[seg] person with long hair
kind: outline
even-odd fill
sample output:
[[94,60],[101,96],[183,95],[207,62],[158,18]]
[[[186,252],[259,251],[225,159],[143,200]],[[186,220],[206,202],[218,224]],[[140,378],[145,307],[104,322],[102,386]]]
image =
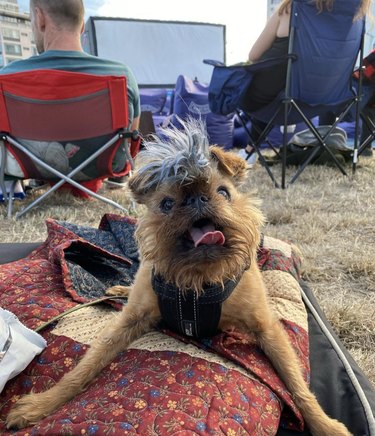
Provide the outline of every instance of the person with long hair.
[[[248,59],[250,63],[256,62],[276,57],[286,56],[288,52],[289,36],[289,28],[292,0],[283,0],[277,9],[272,15],[261,33],[252,47],[249,53]],[[260,109],[272,102],[285,87],[287,67],[287,60],[284,62],[256,73],[246,93],[244,109],[253,112]],[[312,0],[316,7],[318,14],[324,10],[333,11],[334,0]],[[362,0],[355,16],[354,20],[360,19],[368,13],[372,0]],[[265,124],[256,120],[252,130],[253,139],[256,139],[259,131],[263,130]],[[331,113],[320,120],[320,124],[332,124],[326,122],[333,118]],[[246,149],[248,153],[252,150],[248,145]]]

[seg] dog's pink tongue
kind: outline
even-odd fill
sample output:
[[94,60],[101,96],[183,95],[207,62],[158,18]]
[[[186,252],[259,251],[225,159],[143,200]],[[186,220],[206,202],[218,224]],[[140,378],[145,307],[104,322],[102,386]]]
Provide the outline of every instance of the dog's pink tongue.
[[222,232],[215,230],[214,226],[212,224],[206,225],[202,227],[194,227],[190,230],[190,234],[194,243],[195,247],[197,247],[200,245],[224,245],[225,241],[225,238]]

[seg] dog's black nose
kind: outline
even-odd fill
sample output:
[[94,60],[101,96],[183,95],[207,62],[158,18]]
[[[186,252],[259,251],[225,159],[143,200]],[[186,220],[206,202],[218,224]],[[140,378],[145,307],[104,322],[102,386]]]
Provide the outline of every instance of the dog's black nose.
[[193,195],[186,197],[185,202],[186,205],[192,207],[199,207],[208,202],[209,200],[209,198],[205,195],[199,194],[201,195]]

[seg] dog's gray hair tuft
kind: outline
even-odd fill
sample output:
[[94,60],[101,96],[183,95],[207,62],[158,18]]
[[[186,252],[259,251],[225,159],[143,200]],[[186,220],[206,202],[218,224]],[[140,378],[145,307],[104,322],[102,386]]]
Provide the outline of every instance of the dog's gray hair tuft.
[[144,190],[148,190],[155,187],[164,182],[179,183],[190,183],[207,173],[209,166],[209,142],[205,127],[202,121],[196,120],[190,118],[186,121],[178,120],[183,129],[179,129],[174,126],[166,128],[160,130],[158,136],[153,135],[150,140],[145,142],[144,149],[140,151],[137,157],[138,176],[142,177]]

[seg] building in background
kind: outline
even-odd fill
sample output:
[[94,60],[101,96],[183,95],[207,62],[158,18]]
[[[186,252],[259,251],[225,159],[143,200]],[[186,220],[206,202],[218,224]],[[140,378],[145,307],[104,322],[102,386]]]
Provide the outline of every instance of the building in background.
[[[365,56],[375,48],[375,24],[374,20],[367,20],[366,25],[366,32],[364,44],[364,52]],[[267,18],[270,17],[277,7],[281,0],[267,0]],[[375,2],[372,2],[371,7],[371,13],[372,17],[375,17]]]
[[20,13],[19,9],[18,0],[0,0],[0,68],[15,60],[29,57],[37,53],[33,39],[30,21],[29,14],[25,13]]
[[280,2],[280,0],[267,0],[267,18],[269,18],[273,13]]

